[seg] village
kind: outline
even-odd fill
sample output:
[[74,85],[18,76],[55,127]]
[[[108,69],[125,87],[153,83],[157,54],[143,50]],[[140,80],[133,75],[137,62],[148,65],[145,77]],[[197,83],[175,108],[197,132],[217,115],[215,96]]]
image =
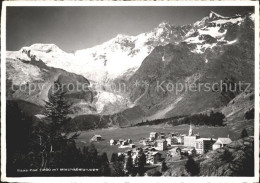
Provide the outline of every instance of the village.
[[[127,149],[123,151],[117,152],[117,156],[131,156],[134,165],[139,154],[145,154],[146,165],[152,165],[150,166],[160,165],[164,162],[174,162],[184,160],[189,156],[195,158],[204,154],[210,151],[223,147],[232,142],[232,140],[228,137],[220,137],[216,139],[208,137],[209,138],[201,138],[200,135],[193,132],[192,126],[191,124],[189,129],[188,134],[170,133],[166,134],[162,132],[150,132],[149,137],[145,137],[134,143],[131,139],[110,139],[109,144],[111,146],[118,146],[119,149]],[[101,135],[94,135],[91,139],[92,142],[97,142],[103,140]]]

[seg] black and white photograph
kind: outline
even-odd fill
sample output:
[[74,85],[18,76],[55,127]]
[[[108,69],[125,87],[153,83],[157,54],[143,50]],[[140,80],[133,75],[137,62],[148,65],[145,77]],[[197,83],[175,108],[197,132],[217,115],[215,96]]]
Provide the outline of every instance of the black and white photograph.
[[152,6],[135,2],[102,4],[68,5],[64,6],[40,5],[34,2],[17,5],[9,1],[2,8],[1,85],[1,181],[8,181],[8,178],[66,177],[73,182],[73,177],[143,177],[143,180],[150,177],[165,177],[172,181],[179,177],[221,178],[234,177],[237,181],[252,182],[259,182],[259,37],[259,7],[257,2],[248,2],[225,5],[187,3],[182,5],[154,2]]

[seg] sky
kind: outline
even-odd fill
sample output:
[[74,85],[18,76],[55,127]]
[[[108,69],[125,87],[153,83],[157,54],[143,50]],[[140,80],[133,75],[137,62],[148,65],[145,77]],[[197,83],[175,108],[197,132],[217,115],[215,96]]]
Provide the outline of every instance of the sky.
[[72,52],[77,50],[91,47],[107,41],[119,34],[125,34],[133,36],[149,31],[156,27],[163,21],[176,25],[182,25],[189,24],[201,19],[206,16],[212,11],[224,16],[232,16],[236,14],[241,14],[254,11],[253,7],[182,7],[129,7],[7,7],[7,21],[6,25],[7,39],[7,50],[12,51],[18,50],[24,46],[29,46],[35,43],[51,43],[55,44],[63,50],[67,52]]

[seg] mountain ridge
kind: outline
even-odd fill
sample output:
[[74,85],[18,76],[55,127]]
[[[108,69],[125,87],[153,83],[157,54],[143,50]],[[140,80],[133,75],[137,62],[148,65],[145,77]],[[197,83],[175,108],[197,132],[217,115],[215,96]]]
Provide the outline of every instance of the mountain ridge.
[[[162,82],[164,81],[184,84],[188,81],[192,83],[204,82],[208,82],[212,83],[226,78],[237,82],[243,78],[249,82],[253,82],[251,73],[246,76],[247,70],[251,70],[254,66],[253,59],[253,49],[254,14],[248,14],[230,17],[225,17],[211,11],[209,15],[192,24],[180,26],[171,25],[166,22],[162,22],[155,28],[149,32],[143,33],[136,36],[131,36],[120,34],[113,38],[103,44],[94,47],[76,51],[75,53],[67,53],[63,51],[57,46],[53,44],[35,44],[29,47],[25,47],[15,52],[7,52],[7,57],[13,64],[6,70],[10,73],[19,72],[12,69],[16,60],[19,65],[25,68],[31,67],[36,64],[39,70],[51,68],[62,69],[69,73],[73,73],[81,76],[89,81],[89,86],[93,93],[91,102],[77,102],[76,111],[84,111],[79,114],[89,115],[87,114],[122,116],[118,122],[124,124],[132,121],[135,123],[143,120],[170,117],[176,115],[183,115],[183,110],[188,114],[197,113],[211,109],[219,109],[228,103],[233,98],[224,97],[222,93],[215,92],[208,92],[194,93],[182,92],[177,95],[167,92],[156,93],[153,89],[156,85],[156,81]],[[125,92],[116,92],[105,85],[112,83],[119,84],[123,83],[128,87]],[[39,71],[30,72],[30,68],[26,72],[29,84],[31,78],[40,77],[32,74],[39,73]],[[147,82],[148,86],[136,86],[133,84],[138,80]],[[132,111],[139,111],[137,116],[131,117]],[[13,79],[18,86],[23,81]],[[99,84],[101,88],[93,88]],[[231,95],[235,98],[239,93]],[[242,52],[237,54],[237,49]]]

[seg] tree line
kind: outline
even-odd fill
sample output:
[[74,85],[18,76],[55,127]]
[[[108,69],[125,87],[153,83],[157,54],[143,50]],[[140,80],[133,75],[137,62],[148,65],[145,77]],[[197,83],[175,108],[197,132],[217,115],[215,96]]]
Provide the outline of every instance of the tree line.
[[145,122],[143,121],[131,126],[141,126],[152,125],[156,125],[164,123],[171,124],[169,125],[175,126],[183,124],[203,125],[212,126],[225,126],[224,122],[223,124],[225,117],[225,115],[219,112],[215,112],[212,111],[208,114],[197,114],[189,115],[177,116],[169,118],[158,119],[152,120],[146,120]]

